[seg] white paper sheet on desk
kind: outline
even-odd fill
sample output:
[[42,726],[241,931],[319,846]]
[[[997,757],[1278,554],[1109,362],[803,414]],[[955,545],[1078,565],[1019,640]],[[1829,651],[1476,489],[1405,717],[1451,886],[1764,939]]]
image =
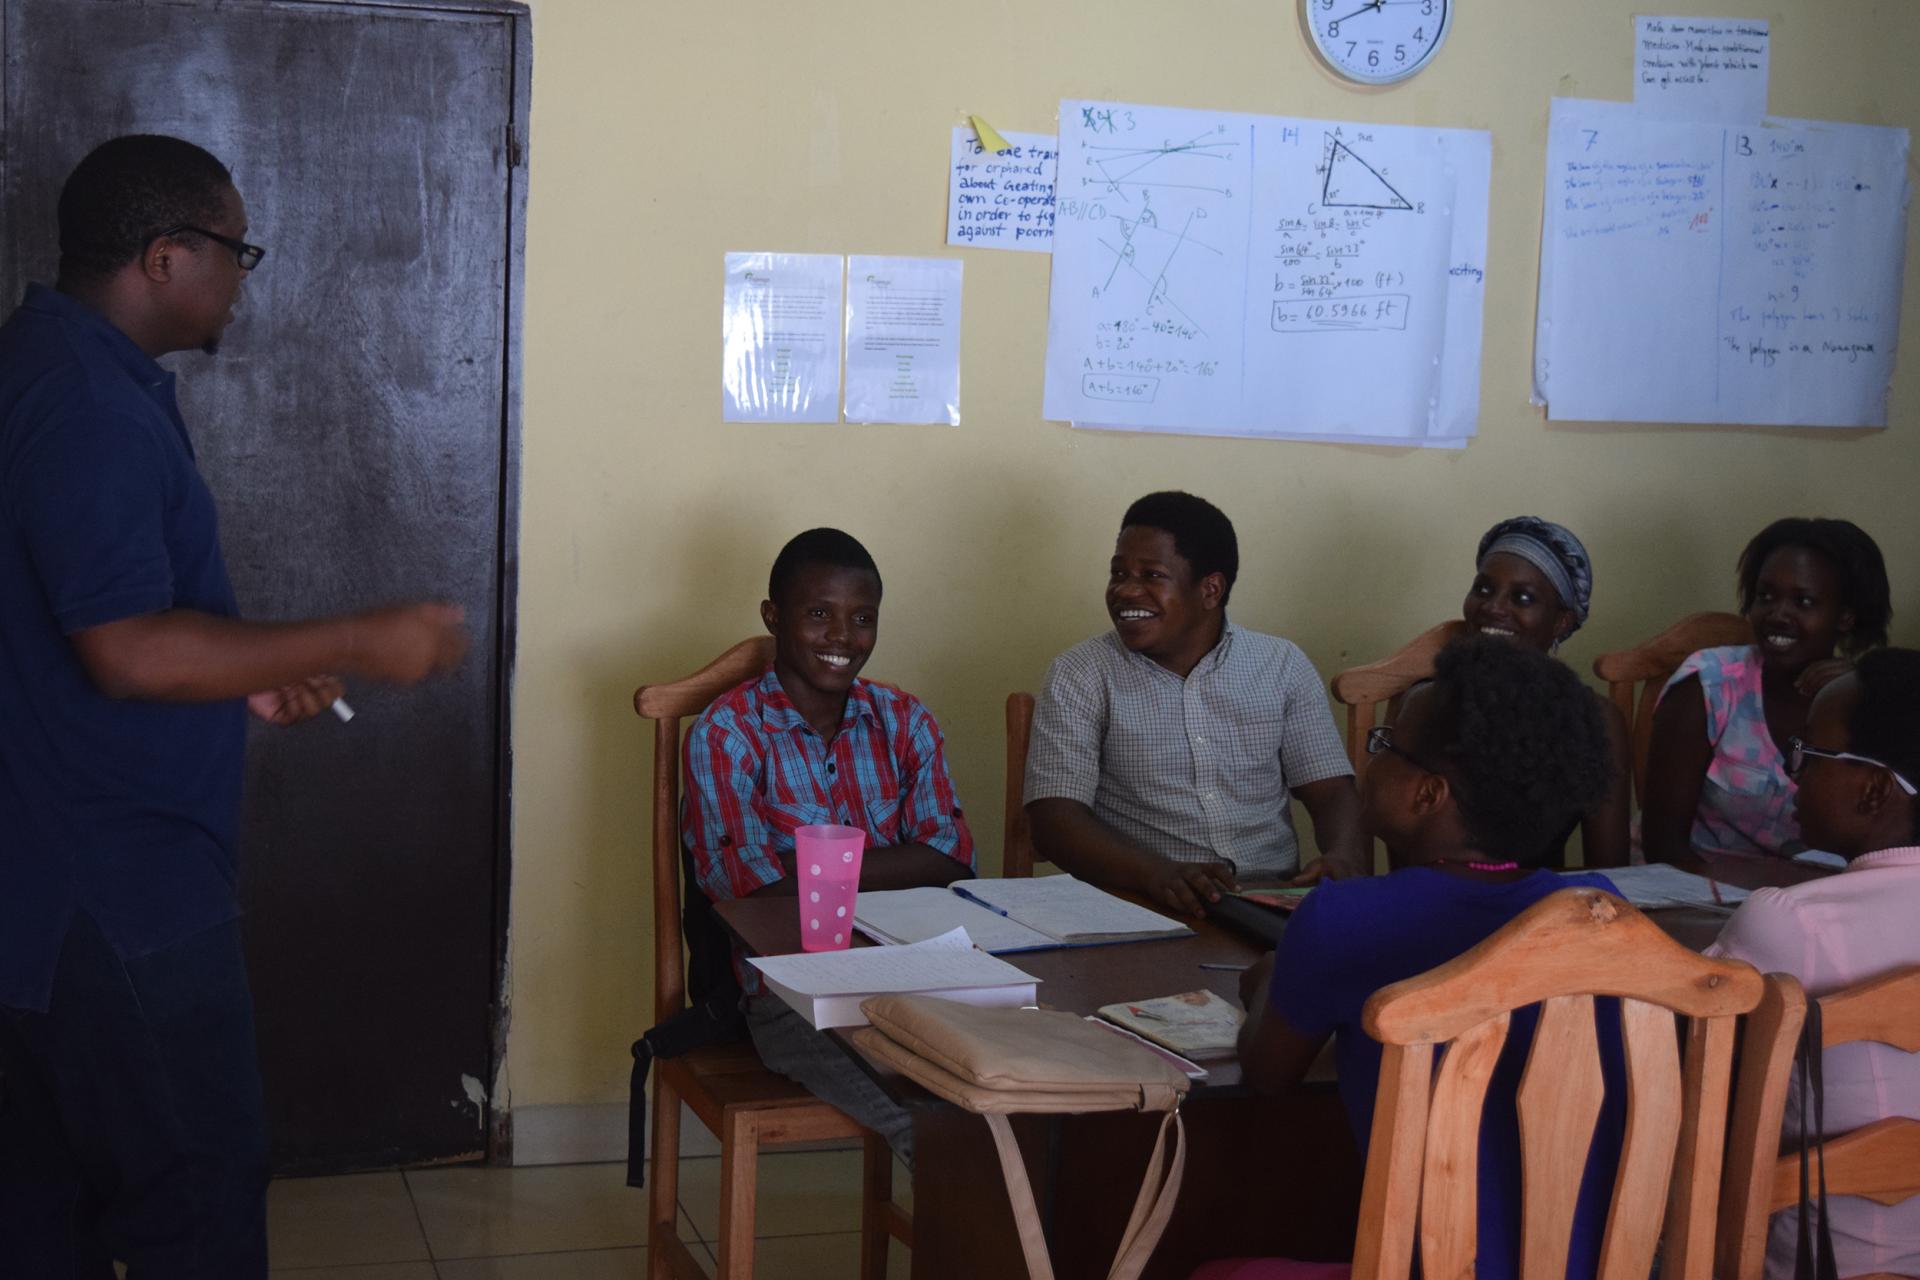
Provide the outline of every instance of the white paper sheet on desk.
[[1662,862],[1634,866],[1593,869],[1607,878],[1631,904],[1642,909],[1674,907],[1732,907],[1745,900],[1750,891],[1722,882],[1711,882],[1706,878]]
[[1069,875],[997,879],[987,878],[955,882],[954,891],[1065,943],[1179,936],[1193,932],[1187,925],[1109,893]]
[[1061,947],[1060,941],[955,893],[946,887],[923,886],[893,891],[861,891],[856,900],[855,928],[867,936],[886,945],[912,944],[963,929],[976,947],[993,954]]
[[856,948],[773,957],[750,957],[748,962],[768,977],[805,995],[818,996],[912,992],[1033,984],[1038,980],[1004,961],[976,949],[964,928],[913,945]]

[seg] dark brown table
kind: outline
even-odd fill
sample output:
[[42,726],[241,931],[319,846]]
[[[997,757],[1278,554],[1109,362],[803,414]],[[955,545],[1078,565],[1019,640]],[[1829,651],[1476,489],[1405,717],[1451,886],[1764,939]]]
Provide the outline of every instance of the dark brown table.
[[[1335,1261],[1349,1255],[1356,1224],[1362,1167],[1328,1069],[1297,1093],[1281,1098],[1258,1098],[1242,1085],[1237,1061],[1212,1062],[1182,1108],[1188,1143],[1187,1171],[1178,1205],[1146,1276],[1184,1277],[1201,1262],[1233,1253]],[[998,1161],[983,1121],[926,1093],[912,1082],[859,1055],[841,1033],[831,1033],[915,1119],[914,1278],[1023,1276],[1024,1264]],[[1158,1118],[1110,1113],[1084,1116],[1013,1118],[1050,1237],[1058,1280],[1105,1276],[1149,1156]],[[1039,980],[1042,1006],[1087,1014],[1106,1004],[1207,988],[1238,1002],[1238,973],[1199,969],[1201,962],[1249,966],[1264,953],[1256,942],[1212,921],[1196,921],[1190,938],[1018,953],[1005,958]],[[721,921],[753,955],[789,954],[800,950],[797,910],[789,897],[716,903]]]
[[[1364,1169],[1333,1083],[1328,1054],[1300,1090],[1281,1098],[1259,1098],[1243,1086],[1236,1061],[1213,1062],[1182,1108],[1189,1143],[1186,1177],[1172,1221],[1145,1274],[1152,1280],[1181,1280],[1203,1261],[1226,1256],[1273,1256],[1332,1261],[1350,1258]],[[997,1159],[984,1123],[858,1053],[842,1033],[831,1034],[915,1118],[913,1277],[918,1280],[1024,1275],[1024,1263]],[[1150,1152],[1156,1118],[1108,1113],[1082,1116],[1013,1118],[1062,1280],[1100,1280],[1106,1273]],[[1217,922],[1197,921],[1191,938],[1020,953],[1006,958],[1039,980],[1042,1006],[1087,1014],[1106,1004],[1208,988],[1238,1002],[1238,973],[1200,970],[1201,962],[1246,965],[1258,960],[1265,946]],[[778,955],[800,951],[796,905],[791,898],[759,898],[716,903],[718,917],[752,955]],[[1743,887],[1796,883],[1826,872],[1788,861],[1756,861],[1718,865],[1716,879]],[[1711,942],[1727,919],[1727,911],[1678,909],[1648,913],[1668,933],[1696,951]]]

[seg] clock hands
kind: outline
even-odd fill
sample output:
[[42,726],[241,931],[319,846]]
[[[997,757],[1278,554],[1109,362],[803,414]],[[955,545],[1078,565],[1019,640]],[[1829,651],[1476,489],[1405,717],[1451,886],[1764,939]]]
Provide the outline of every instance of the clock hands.
[[1367,12],[1377,12],[1382,9],[1387,0],[1372,0],[1353,12],[1333,21],[1329,24],[1331,28],[1336,29],[1342,24],[1351,19]]

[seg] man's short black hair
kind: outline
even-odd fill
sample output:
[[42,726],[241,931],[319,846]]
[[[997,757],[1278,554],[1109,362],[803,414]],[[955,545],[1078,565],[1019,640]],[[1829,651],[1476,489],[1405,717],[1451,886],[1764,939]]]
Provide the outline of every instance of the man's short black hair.
[[1177,553],[1190,564],[1196,581],[1218,571],[1226,582],[1220,603],[1225,606],[1237,576],[1238,552],[1236,535],[1230,519],[1209,501],[1183,491],[1159,491],[1140,498],[1127,509],[1120,527],[1145,527],[1161,530],[1172,536]]
[[1755,536],[1741,553],[1737,575],[1741,612],[1752,609],[1760,573],[1768,556],[1784,547],[1803,548],[1821,555],[1830,564],[1838,576],[1843,605],[1854,613],[1854,628],[1840,641],[1841,652],[1852,655],[1885,644],[1892,613],[1889,583],[1882,553],[1872,538],[1852,522],[1843,519],[1790,517],[1776,520]]
[[231,173],[216,157],[193,143],[165,135],[140,134],[118,137],[97,146],[77,165],[64,184],[57,207],[61,255],[59,273],[61,280],[100,279],[137,259],[154,237],[185,224],[205,226],[222,216],[225,190],[232,185]]
[[769,577],[768,598],[776,605],[782,603],[783,593],[802,568],[813,564],[865,571],[874,575],[876,586],[880,587],[880,575],[874,560],[858,540],[838,529],[823,527],[808,530],[792,538],[782,549],[774,561]]
[[1432,710],[1418,755],[1445,770],[1464,824],[1476,848],[1488,855],[1532,866],[1542,863],[1571,822],[1603,800],[1611,782],[1613,755],[1597,698],[1568,667],[1542,653],[1501,638],[1468,635],[1448,646],[1437,658],[1429,699]]
[[[1847,750],[1882,762],[1910,782],[1920,786],[1920,651],[1902,648],[1882,648],[1861,655],[1854,672],[1860,687],[1859,700],[1849,719]],[[1920,806],[1916,806],[1916,839],[1920,839]]]

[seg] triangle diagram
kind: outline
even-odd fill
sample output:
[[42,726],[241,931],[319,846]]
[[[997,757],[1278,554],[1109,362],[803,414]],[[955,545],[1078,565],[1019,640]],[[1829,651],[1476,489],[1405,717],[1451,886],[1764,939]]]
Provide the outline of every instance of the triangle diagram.
[[1414,206],[1368,164],[1338,139],[1332,139],[1321,203],[1325,206],[1411,211]]

